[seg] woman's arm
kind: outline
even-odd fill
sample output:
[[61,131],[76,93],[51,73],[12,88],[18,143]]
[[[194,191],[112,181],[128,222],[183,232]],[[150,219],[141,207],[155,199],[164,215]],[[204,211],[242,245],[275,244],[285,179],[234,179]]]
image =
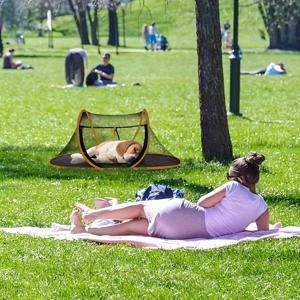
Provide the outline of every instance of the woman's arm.
[[268,209],[262,214],[261,214],[255,222],[256,222],[257,228],[258,231],[265,230],[269,230],[269,213]]
[[202,207],[207,208],[211,207],[215,205],[219,202],[225,197],[226,187],[223,185],[203,196],[198,200],[197,205]]

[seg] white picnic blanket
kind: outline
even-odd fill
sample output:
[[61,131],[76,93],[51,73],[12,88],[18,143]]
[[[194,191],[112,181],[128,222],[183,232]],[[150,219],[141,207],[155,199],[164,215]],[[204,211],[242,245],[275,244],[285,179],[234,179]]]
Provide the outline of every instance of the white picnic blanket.
[[0,228],[0,230],[7,233],[27,235],[36,237],[60,239],[73,240],[82,240],[108,244],[118,243],[129,244],[146,248],[175,249],[181,248],[201,250],[224,247],[236,244],[242,242],[246,242],[255,241],[263,239],[283,238],[300,237],[300,227],[290,226],[282,228],[280,224],[272,225],[271,229],[267,231],[251,231],[255,225],[251,224],[246,231],[210,239],[200,239],[202,238],[183,240],[171,240],[159,238],[133,235],[125,236],[106,236],[108,235],[99,236],[87,233],[71,234],[69,231],[71,225],[64,225],[53,223],[51,227],[47,228],[31,227],[27,226],[23,227],[7,228]]

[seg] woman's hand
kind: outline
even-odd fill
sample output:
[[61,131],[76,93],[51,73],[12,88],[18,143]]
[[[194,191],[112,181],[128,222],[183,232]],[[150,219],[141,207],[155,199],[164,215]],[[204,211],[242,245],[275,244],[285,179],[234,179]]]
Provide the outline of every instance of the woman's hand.
[[100,70],[95,69],[94,71],[99,75],[102,76],[104,72]]

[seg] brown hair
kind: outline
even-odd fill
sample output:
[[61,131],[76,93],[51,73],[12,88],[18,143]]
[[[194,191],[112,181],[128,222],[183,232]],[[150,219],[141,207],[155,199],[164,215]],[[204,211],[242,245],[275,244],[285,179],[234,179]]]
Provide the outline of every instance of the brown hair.
[[260,170],[259,166],[265,159],[264,155],[256,153],[257,152],[251,152],[249,155],[236,159],[232,162],[228,173],[228,177],[234,179],[234,180],[238,180],[238,176],[239,177],[243,176],[248,184],[256,184],[259,180]]

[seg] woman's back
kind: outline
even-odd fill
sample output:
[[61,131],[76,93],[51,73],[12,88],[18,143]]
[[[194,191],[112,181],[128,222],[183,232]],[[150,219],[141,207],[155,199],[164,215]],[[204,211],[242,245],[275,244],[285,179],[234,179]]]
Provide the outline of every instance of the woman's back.
[[249,224],[253,222],[263,213],[267,210],[267,206],[262,196],[251,192],[247,187],[235,181],[230,181],[225,184],[226,190],[225,197],[218,203],[212,207],[206,208],[205,217],[205,222],[208,233],[213,237],[238,232],[243,231]]

